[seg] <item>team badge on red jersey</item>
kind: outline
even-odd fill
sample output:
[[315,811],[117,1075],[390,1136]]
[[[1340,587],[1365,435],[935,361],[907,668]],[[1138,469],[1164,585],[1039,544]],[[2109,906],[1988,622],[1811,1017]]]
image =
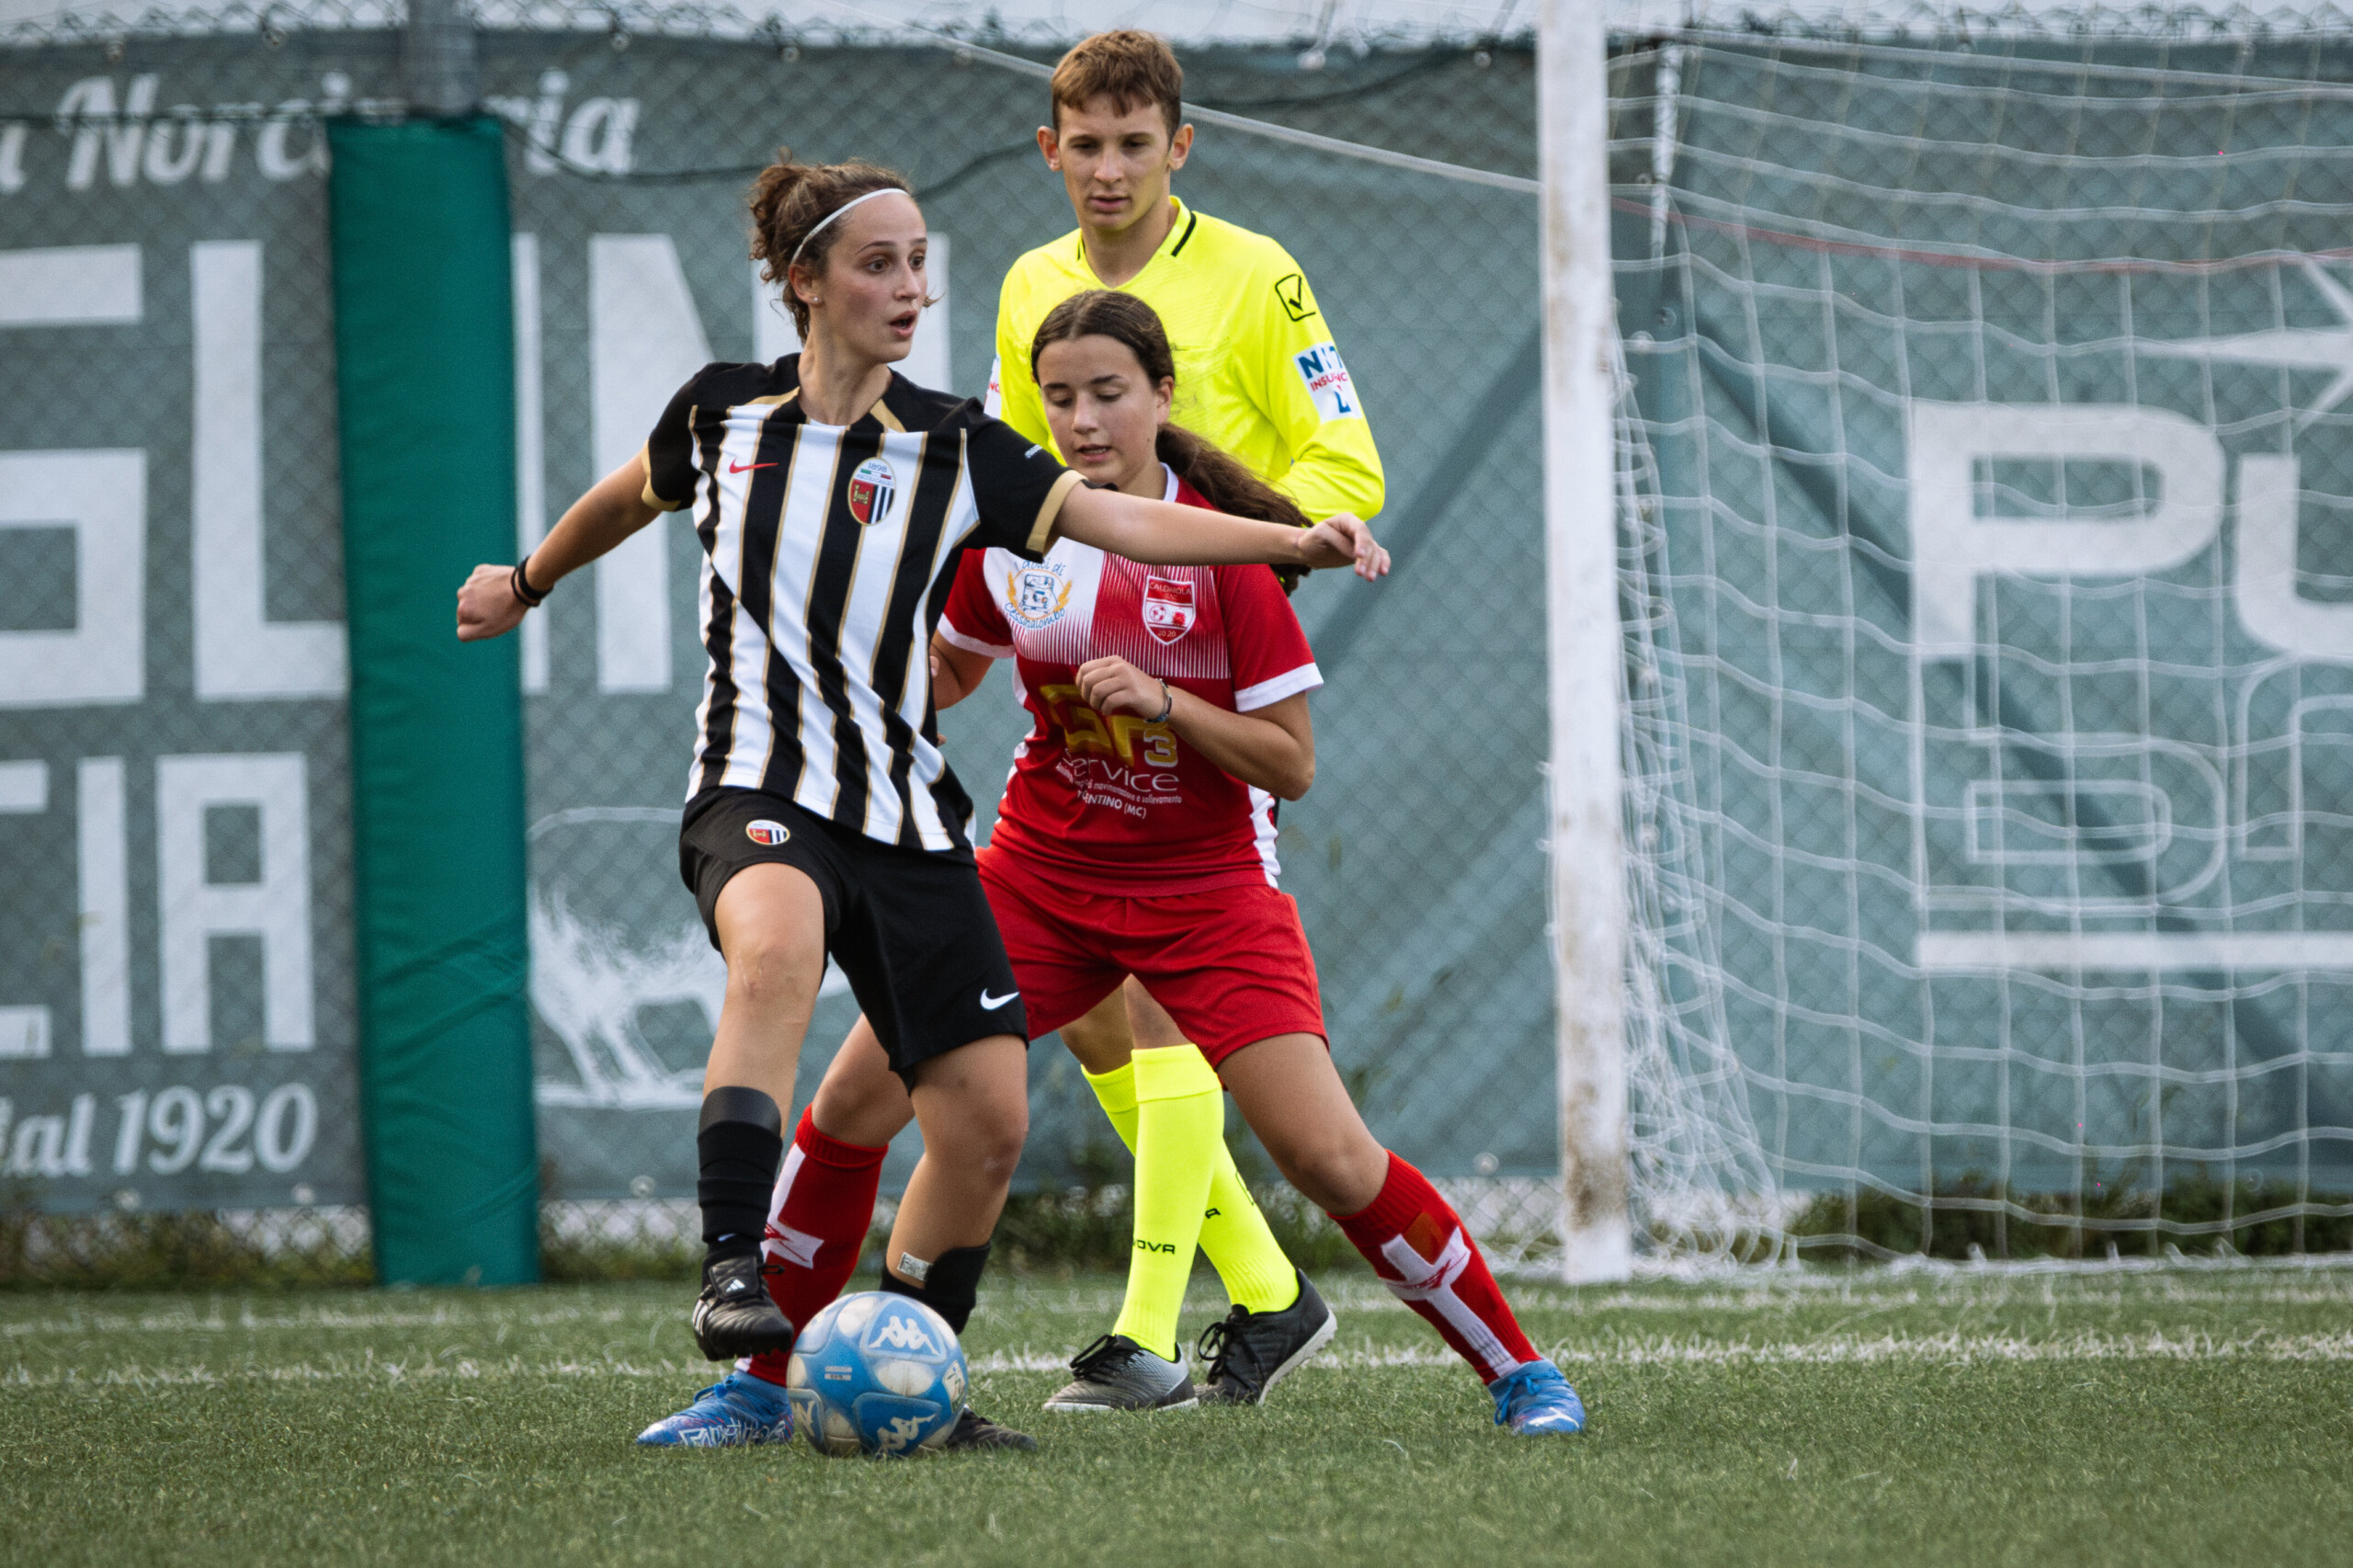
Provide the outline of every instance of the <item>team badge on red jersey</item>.
[[768,819],[758,819],[748,824],[745,830],[748,838],[756,844],[766,846],[773,846],[787,842],[790,837],[789,828],[783,824]]
[[1142,595],[1141,614],[1144,626],[1154,638],[1164,644],[1175,643],[1189,631],[1196,619],[1195,583],[1148,574]]
[[887,519],[896,491],[895,474],[890,464],[880,456],[863,460],[853,472],[847,490],[848,507],[853,517],[862,526],[872,526]]
[[1074,585],[1065,578],[1063,567],[1057,562],[1017,569],[1007,574],[1005,610],[1009,619],[1023,630],[1039,631],[1056,622],[1067,612]]

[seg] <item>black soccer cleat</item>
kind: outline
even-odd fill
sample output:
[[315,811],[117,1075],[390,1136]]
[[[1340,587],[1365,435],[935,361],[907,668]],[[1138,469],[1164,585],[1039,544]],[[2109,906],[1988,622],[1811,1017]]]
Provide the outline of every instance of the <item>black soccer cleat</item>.
[[941,1451],[1002,1449],[1006,1450],[1035,1450],[1039,1445],[1034,1437],[997,1423],[967,1407],[940,1446]]
[[703,1286],[692,1312],[691,1324],[698,1346],[708,1359],[718,1361],[790,1348],[797,1331],[776,1306],[764,1285],[762,1259],[756,1252],[706,1258]]
[[1336,1333],[1336,1317],[1303,1274],[1298,1272],[1299,1294],[1293,1305],[1279,1312],[1253,1313],[1236,1303],[1226,1318],[1204,1330],[1195,1352],[1208,1366],[1199,1396],[1202,1403],[1259,1404],[1275,1385],[1327,1345]]
[[1045,1410],[1088,1413],[1134,1410],[1148,1411],[1190,1408],[1197,1404],[1197,1395],[1179,1346],[1177,1360],[1167,1360],[1125,1335],[1105,1335],[1092,1343],[1070,1362],[1074,1380],[1045,1403]]

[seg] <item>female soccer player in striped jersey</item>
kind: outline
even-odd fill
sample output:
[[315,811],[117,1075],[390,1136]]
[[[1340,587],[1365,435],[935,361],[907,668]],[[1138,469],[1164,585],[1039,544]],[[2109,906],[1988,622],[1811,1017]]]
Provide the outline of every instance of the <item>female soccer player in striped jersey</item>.
[[[1305,641],[1271,574],[1250,568],[1140,567],[1069,540],[1034,562],[1001,548],[966,557],[933,642],[943,704],[969,696],[994,658],[1014,658],[1018,692],[1033,718],[979,869],[1011,959],[1033,1036],[1083,1015],[1132,972],[1175,1018],[1191,1044],[1136,1050],[1131,1062],[1082,1060],[1104,1099],[1136,1154],[1136,1223],[1128,1295],[1118,1324],[1073,1360],[1074,1380],[1046,1408],[1074,1411],[1173,1408],[1196,1402],[1175,1324],[1210,1192],[1211,1163],[1199,1153],[1221,1131],[1225,1088],[1292,1185],[1326,1210],[1395,1293],[1432,1324],[1491,1389],[1497,1422],[1517,1433],[1574,1433],[1584,1412],[1568,1382],[1530,1346],[1460,1218],[1418,1172],[1373,1140],[1329,1059],[1312,958],[1292,901],[1277,890],[1265,795],[1302,795],[1315,766],[1305,694],[1321,683]],[[1063,301],[1042,322],[1031,355],[1058,445],[1078,472],[1127,493],[1292,519],[1295,507],[1231,458],[1166,423],[1175,366],[1153,309],[1127,293],[1097,290]],[[803,1146],[845,1167],[860,1150],[873,1164],[910,1114],[905,1096],[863,1021],[836,1057],[803,1129]],[[788,1179],[770,1231],[788,1281],[798,1267],[822,1295],[841,1286],[864,1214],[833,1214],[836,1277],[822,1282],[808,1267],[828,1240],[799,1226]],[[1328,1326],[1228,1379],[1251,1398],[1323,1344]],[[897,1270],[934,1190],[920,1165],[897,1219],[886,1263]],[[1319,1301],[1302,1318],[1330,1322]]]
[[[1026,1132],[1026,1023],[964,834],[971,804],[938,751],[930,683],[929,634],[962,555],[987,547],[1035,560],[1065,536],[1135,559],[1353,565],[1369,579],[1386,570],[1386,556],[1355,518],[1335,519],[1312,533],[1201,513],[1083,485],[1080,476],[971,403],[915,387],[890,369],[907,353],[926,298],[924,218],[901,177],[870,165],[802,165],[780,157],[753,192],[754,255],[784,290],[805,347],[773,365],[707,366],[673,397],[642,453],[597,483],[521,563],[477,568],[459,592],[458,635],[470,641],[506,632],[557,583],[665,511],[689,509],[705,554],[700,616],[710,664],[681,836],[681,869],[730,972],[699,1123],[699,1191],[708,1253],[692,1323],[699,1346],[713,1360],[784,1348],[795,1331],[762,1289],[760,1248],[800,1049],[829,953],[847,978],[922,1127],[938,1172],[910,1245],[936,1258],[985,1247]],[[970,1309],[970,1278],[895,1281],[955,1321]],[[790,1434],[790,1410],[779,1397],[768,1408],[728,1411],[772,1437]]]

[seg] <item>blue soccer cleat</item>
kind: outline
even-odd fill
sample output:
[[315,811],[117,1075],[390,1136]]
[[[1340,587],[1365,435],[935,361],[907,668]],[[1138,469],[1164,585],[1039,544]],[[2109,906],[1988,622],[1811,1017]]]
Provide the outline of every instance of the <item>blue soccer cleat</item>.
[[1514,1435],[1574,1435],[1584,1430],[1585,1412],[1578,1396],[1558,1369],[1550,1360],[1540,1359],[1526,1364],[1489,1385],[1496,1405],[1495,1425],[1507,1427]]
[[793,1434],[793,1414],[785,1389],[738,1369],[701,1392],[688,1407],[649,1426],[635,1439],[639,1445],[718,1448],[788,1442]]

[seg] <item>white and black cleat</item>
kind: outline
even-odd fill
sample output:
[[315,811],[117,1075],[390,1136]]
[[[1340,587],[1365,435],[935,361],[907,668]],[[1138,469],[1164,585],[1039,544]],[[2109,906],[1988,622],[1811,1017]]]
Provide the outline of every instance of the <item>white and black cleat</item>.
[[1226,1318],[1204,1330],[1195,1352],[1208,1364],[1199,1397],[1203,1403],[1256,1404],[1263,1402],[1272,1388],[1330,1343],[1336,1332],[1336,1316],[1303,1274],[1296,1271],[1299,1291],[1293,1305],[1277,1312],[1252,1312],[1236,1303]]
[[1143,1411],[1190,1408],[1199,1402],[1184,1359],[1166,1360],[1127,1336],[1114,1335],[1099,1337],[1070,1362],[1074,1380],[1044,1403],[1044,1410],[1063,1412]]
[[763,1283],[762,1257],[756,1252],[707,1258],[704,1267],[703,1286],[692,1312],[691,1326],[699,1346],[709,1360],[719,1361],[790,1348],[797,1331],[776,1306]]

